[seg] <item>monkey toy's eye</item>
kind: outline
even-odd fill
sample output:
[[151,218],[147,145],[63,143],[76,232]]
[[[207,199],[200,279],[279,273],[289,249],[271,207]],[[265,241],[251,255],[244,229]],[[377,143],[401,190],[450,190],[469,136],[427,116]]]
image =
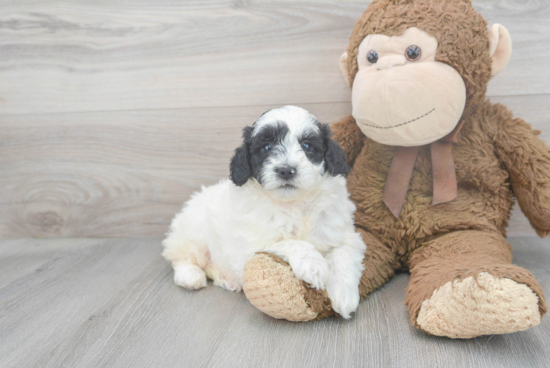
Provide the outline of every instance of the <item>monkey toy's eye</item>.
[[267,144],[263,146],[262,151],[265,153],[269,152],[272,148],[272,145],[271,144]]
[[410,45],[406,50],[405,54],[406,58],[410,61],[416,61],[420,59],[422,53],[420,48],[419,47],[415,45]]
[[372,50],[370,50],[367,54],[367,61],[371,64],[375,64],[378,60],[378,55],[376,51]]
[[305,152],[309,152],[312,151],[312,147],[310,143],[306,142],[303,142],[302,145],[302,147]]

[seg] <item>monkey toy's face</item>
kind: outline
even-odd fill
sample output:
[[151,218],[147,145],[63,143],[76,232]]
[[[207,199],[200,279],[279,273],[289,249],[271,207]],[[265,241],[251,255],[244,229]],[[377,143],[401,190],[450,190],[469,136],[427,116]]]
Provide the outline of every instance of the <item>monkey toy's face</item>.
[[425,32],[412,26],[399,36],[390,37],[379,34],[368,35],[360,44],[357,57],[358,69],[352,88],[353,117],[365,135],[382,144],[398,146],[417,146],[431,143],[447,135],[456,127],[464,110],[466,98],[466,87],[460,74],[451,66],[435,60],[438,43],[436,39]]
[[[455,129],[461,120],[465,120],[484,96],[490,69],[490,76],[495,76],[507,66],[512,48],[509,32],[501,24],[493,24],[484,35],[485,21],[480,18],[478,28],[462,29],[455,31],[434,29],[422,16],[402,31],[396,32],[396,27],[400,27],[401,23],[390,16],[384,24],[369,18],[360,20],[352,33],[348,50],[352,59],[348,60],[348,52],[344,52],[340,60],[341,70],[352,87],[352,114],[363,133],[376,142],[387,145],[408,147],[426,145],[443,138],[454,142],[459,128]],[[392,14],[405,14],[403,9],[398,7],[387,10]],[[429,34],[423,27],[430,29]]]

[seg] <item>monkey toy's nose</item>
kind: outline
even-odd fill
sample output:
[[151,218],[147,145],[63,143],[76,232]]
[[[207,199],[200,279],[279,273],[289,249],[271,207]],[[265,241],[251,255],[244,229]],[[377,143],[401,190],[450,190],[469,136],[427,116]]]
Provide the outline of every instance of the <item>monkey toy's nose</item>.
[[375,65],[378,70],[390,69],[391,68],[395,66],[398,66],[403,65],[406,63],[406,59],[404,55],[388,55],[390,56],[385,56],[381,58],[377,61]]
[[288,166],[283,166],[285,167],[279,167],[275,169],[275,171],[279,176],[280,177],[285,180],[288,180],[294,177],[296,173],[296,168]]

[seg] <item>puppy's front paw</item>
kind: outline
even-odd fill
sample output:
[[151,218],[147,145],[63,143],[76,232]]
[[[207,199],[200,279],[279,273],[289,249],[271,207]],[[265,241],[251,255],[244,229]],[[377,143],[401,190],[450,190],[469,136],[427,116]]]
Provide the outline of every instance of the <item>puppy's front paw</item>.
[[178,285],[187,289],[194,290],[202,288],[207,286],[207,281],[205,272],[199,267],[195,265],[191,264],[185,264],[174,267],[174,282]]
[[328,275],[328,266],[326,261],[320,253],[316,252],[313,252],[305,254],[299,256],[290,258],[289,263],[297,278],[310,284],[312,288],[324,290]]
[[332,280],[327,283],[327,292],[328,296],[331,301],[332,307],[339,315],[346,319],[351,318],[351,314],[357,310],[360,299],[358,287],[349,286],[342,283],[334,282]]

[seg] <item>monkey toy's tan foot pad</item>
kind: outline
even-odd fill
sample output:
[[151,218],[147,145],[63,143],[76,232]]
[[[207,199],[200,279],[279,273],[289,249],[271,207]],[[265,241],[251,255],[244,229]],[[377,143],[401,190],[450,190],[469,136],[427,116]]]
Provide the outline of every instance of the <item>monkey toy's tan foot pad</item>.
[[278,256],[263,252],[257,254],[246,263],[243,276],[243,289],[248,300],[257,308],[264,313],[274,318],[292,321],[307,321],[321,319],[335,314],[332,310],[330,302],[325,291],[317,290],[309,288],[307,283],[299,280],[294,274],[290,266]]
[[434,291],[430,299],[423,302],[417,318],[417,322],[421,329],[433,335],[455,338],[470,338],[483,335],[510,333],[527,329],[540,323],[541,315],[539,308],[539,298],[530,287],[507,278],[498,278],[485,271],[477,275],[477,279],[471,276],[463,280],[450,281]]

